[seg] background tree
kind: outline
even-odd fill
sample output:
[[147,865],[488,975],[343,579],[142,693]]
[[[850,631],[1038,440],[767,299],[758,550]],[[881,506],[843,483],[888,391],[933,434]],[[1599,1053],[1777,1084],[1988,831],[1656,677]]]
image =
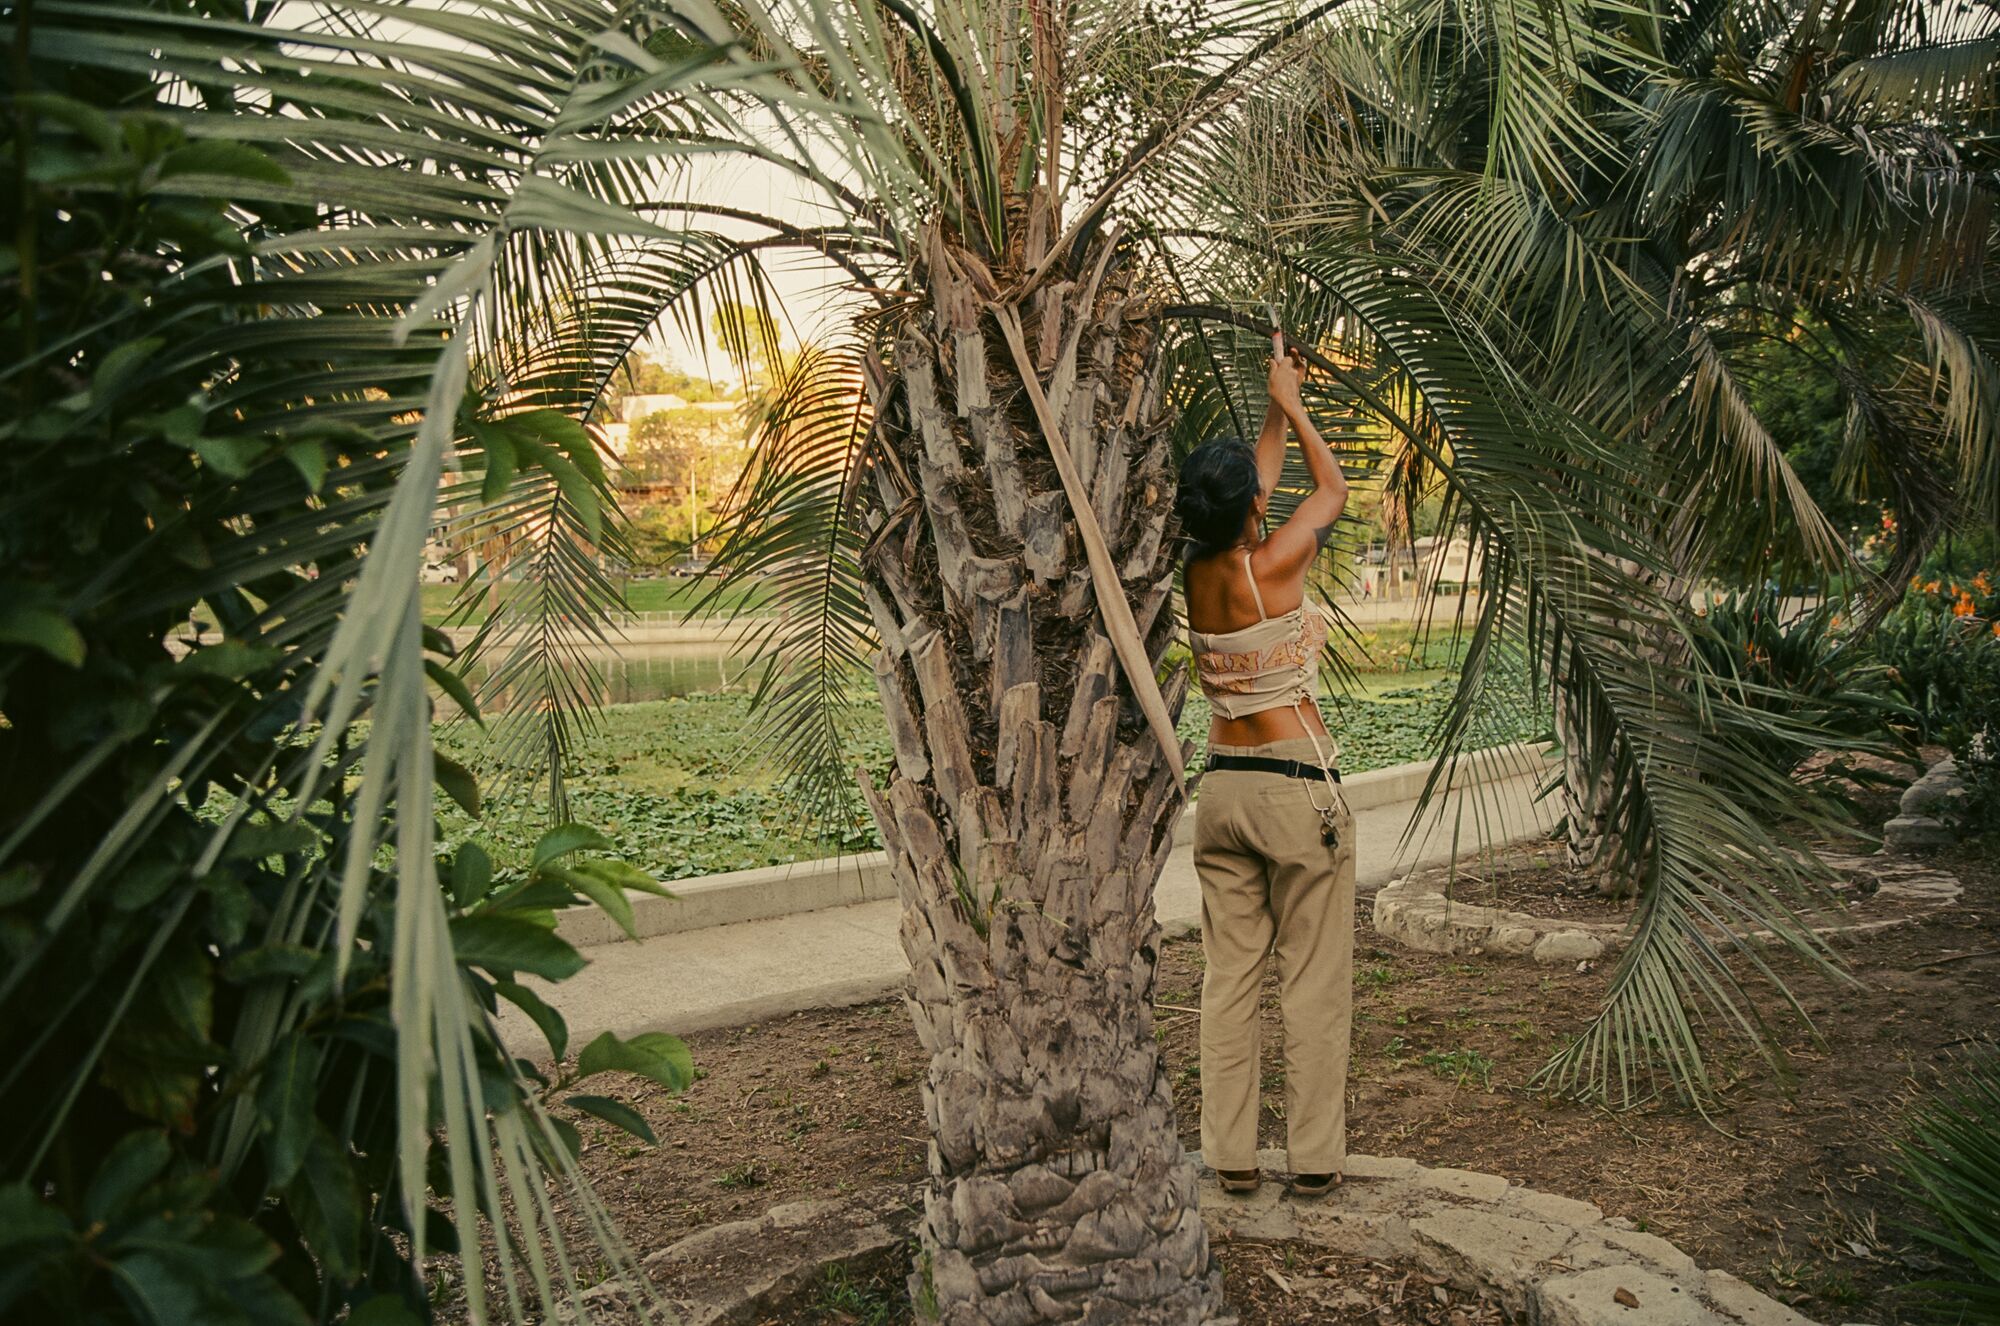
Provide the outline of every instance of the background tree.
[[[1681,703],[1714,688],[1691,657],[1690,593],[1707,575],[1757,559],[1787,583],[1853,570],[1843,535],[1819,508],[1742,384],[1745,368],[1833,383],[1846,416],[1836,477],[1848,495],[1909,511],[1878,613],[1931,540],[1955,517],[1990,523],[1999,509],[1990,398],[1991,186],[1976,170],[1993,110],[1991,21],[1985,11],[1800,5],[1670,9],[1646,26],[1582,9],[1539,15],[1452,2],[1395,8],[1327,35],[1311,72],[1275,85],[1248,137],[1280,151],[1221,155],[1230,187],[1194,196],[1203,227],[1279,249],[1270,263],[1302,283],[1358,249],[1392,258],[1478,322],[1539,395],[1603,432],[1635,480],[1631,492],[1550,476],[1653,553],[1619,567],[1678,611],[1648,627],[1614,628],[1626,605],[1609,597],[1563,632],[1537,633],[1533,603],[1502,591],[1482,605],[1460,693],[1470,699],[1508,635],[1524,638],[1561,698],[1566,816],[1576,868],[1639,894],[1635,944],[1621,961],[1606,1014],[1560,1062],[1557,1081],[1581,1085],[1667,1046],[1685,1078],[1701,1078],[1686,1006],[1705,1004],[1724,1022],[1752,1030],[1762,1021],[1728,976],[1730,961],[1759,965],[1747,950],[1718,945],[1712,917],[1774,928],[1807,953],[1816,948],[1777,901],[1802,883],[1762,828],[1800,815],[1791,785],[1760,774],[1752,749],[1824,742],[1810,730],[1753,736],[1730,715]],[[1475,524],[1492,590],[1516,586],[1484,531],[1475,489],[1415,446],[1399,457],[1393,481],[1413,494],[1438,491]],[[1575,628],[1584,624],[1640,667],[1622,701],[1609,702]],[[1505,109],[1527,102],[1561,118],[1562,132],[1523,134]],[[1694,789],[1734,783],[1742,800],[1732,811]],[[1632,726],[1620,710],[1652,709],[1658,726]],[[1641,1077],[1620,1084],[1626,1097],[1651,1090]],[[1731,842],[1732,865],[1702,843]],[[1823,808],[1804,819],[1838,829]]]

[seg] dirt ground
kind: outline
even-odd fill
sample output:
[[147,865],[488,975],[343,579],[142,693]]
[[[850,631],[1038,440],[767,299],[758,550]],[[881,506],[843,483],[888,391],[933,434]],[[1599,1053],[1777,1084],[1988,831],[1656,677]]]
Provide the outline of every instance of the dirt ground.
[[[2000,876],[1988,848],[1963,847],[1938,859],[1967,886],[1961,904],[1844,947],[1852,984],[1785,967],[1820,1035],[1792,1034],[1787,1079],[1753,1057],[1724,1050],[1713,1065],[1725,1103],[1712,1120],[1664,1103],[1620,1115],[1550,1099],[1527,1090],[1535,1070],[1599,1007],[1610,965],[1579,971],[1483,957],[1447,958],[1405,952],[1374,936],[1362,898],[1357,919],[1355,1018],[1349,1104],[1350,1149],[1498,1173],[1522,1184],[1593,1202],[1671,1240],[1703,1264],[1724,1267],[1820,1321],[1899,1323],[1913,1310],[1898,1288],[1939,1268],[1904,1226],[1914,1213],[1898,1195],[1887,1158],[1909,1104],[1973,1044],[2000,1028]],[[681,1098],[644,1084],[623,1096],[651,1121],[662,1142],[653,1149],[584,1118],[585,1166],[640,1256],[711,1223],[758,1214],[774,1203],[922,1179],[925,1138],[917,1084],[925,1063],[899,1003],[886,1002],[690,1036],[699,1081]],[[1499,1319],[1488,1306],[1438,1301],[1432,1285],[1397,1268],[1333,1264],[1306,1247],[1238,1244],[1218,1248],[1245,1325],[1356,1320],[1474,1326]],[[1199,941],[1191,936],[1166,943],[1158,987],[1159,1031],[1187,1144],[1196,1146]],[[828,1286],[784,1320],[885,1323],[906,1320],[900,1301],[903,1260]],[[1498,881],[1510,905],[1547,911],[1527,882],[1548,876],[1546,845],[1515,849],[1487,866],[1480,888]],[[1264,1142],[1283,1144],[1276,986],[1267,986]]]

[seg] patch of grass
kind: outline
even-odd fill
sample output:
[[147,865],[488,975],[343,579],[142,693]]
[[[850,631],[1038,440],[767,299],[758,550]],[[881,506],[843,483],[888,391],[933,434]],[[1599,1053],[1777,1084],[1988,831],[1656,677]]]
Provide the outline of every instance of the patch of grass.
[[1489,1057],[1477,1050],[1466,1047],[1450,1050],[1430,1050],[1422,1056],[1421,1063],[1436,1075],[1454,1081],[1461,1089],[1476,1080],[1483,1090],[1490,1090],[1493,1063]]
[[[880,844],[872,820],[858,802],[836,823],[807,823],[799,802],[770,767],[746,754],[746,735],[754,724],[748,693],[730,690],[610,706],[579,728],[565,771],[571,818],[607,832],[625,858],[668,880],[876,849]],[[520,863],[549,822],[539,783],[534,778],[501,779],[484,733],[470,723],[443,723],[437,732],[440,749],[481,775],[487,814],[476,823],[439,795],[447,848],[475,835],[503,867]],[[1423,757],[1430,752],[1429,736],[1453,691],[1449,677],[1421,690],[1419,700],[1342,700],[1329,718],[1340,731],[1342,768],[1354,773]],[[863,765],[884,785],[894,756],[880,712],[867,706],[845,719],[845,765]],[[1539,722],[1519,718],[1481,728],[1471,745],[1501,744],[1538,735]],[[1180,726],[1183,735],[1201,744],[1209,727],[1209,707],[1200,695],[1189,697]],[[1379,986],[1400,979],[1385,952],[1372,978]]]
[[1369,988],[1380,989],[1400,982],[1406,978],[1405,974],[1389,963],[1381,963],[1361,969],[1357,974],[1357,984]]
[[769,1175],[759,1163],[752,1161],[727,1168],[714,1180],[716,1186],[729,1190],[745,1190],[763,1186],[769,1179]]
[[855,1323],[859,1326],[887,1326],[896,1319],[901,1303],[900,1298],[878,1280],[857,1280],[845,1265],[836,1263],[823,1268],[820,1283],[812,1306],[822,1314],[843,1322]]

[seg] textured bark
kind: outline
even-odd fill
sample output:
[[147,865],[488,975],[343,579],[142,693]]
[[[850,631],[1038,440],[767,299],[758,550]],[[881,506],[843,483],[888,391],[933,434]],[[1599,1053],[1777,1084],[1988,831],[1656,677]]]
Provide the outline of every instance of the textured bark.
[[[1605,897],[1630,897],[1638,892],[1638,860],[1647,845],[1631,850],[1621,841],[1624,829],[1609,813],[1613,780],[1609,763],[1594,771],[1582,757],[1597,726],[1610,722],[1609,713],[1592,713],[1578,691],[1558,682],[1554,712],[1557,738],[1566,755],[1562,792],[1566,831],[1566,874],[1571,884],[1589,884]],[[1620,562],[1618,570],[1641,581],[1668,602],[1686,606],[1693,590],[1698,562],[1694,525],[1699,506],[1696,494],[1692,494],[1661,523],[1655,540],[1670,553],[1663,566],[1651,571],[1630,562]],[[1687,663],[1687,641],[1679,634],[1657,632],[1633,644],[1640,657],[1653,663],[1663,675]]]
[[[931,1062],[921,1091],[932,1136],[919,1262],[911,1286],[920,1313],[950,1324],[1062,1321],[1189,1323],[1215,1319],[1222,1301],[1154,1032],[1152,1005],[1159,936],[1152,894],[1186,798],[1117,667],[1058,475],[987,305],[998,286],[981,264],[934,237],[914,284],[929,300],[902,320],[876,403],[879,433],[866,496],[868,601],[885,641],[875,670],[897,757],[888,787],[865,785],[903,899],[902,942],[913,968],[908,1007]],[[1028,344],[1123,579],[1123,589],[1155,667],[1171,638],[1171,496],[1152,311],[1158,305],[1140,273],[1099,242],[1075,281],[1050,283],[1021,309]],[[1187,687],[1184,674],[1164,688],[1176,717]]]

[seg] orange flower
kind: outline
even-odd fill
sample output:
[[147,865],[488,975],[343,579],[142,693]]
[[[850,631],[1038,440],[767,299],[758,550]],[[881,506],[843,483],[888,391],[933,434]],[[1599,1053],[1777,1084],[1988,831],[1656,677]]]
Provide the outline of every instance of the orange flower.
[[1952,612],[1955,617],[1963,617],[1973,615],[1976,610],[1974,602],[1969,593],[1961,593],[1953,605]]
[[1992,624],[1992,632],[1996,639],[2000,639],[2000,620],[1995,620]]
[[1992,589],[1987,572],[1983,571],[1975,576],[1972,583],[1975,590],[1982,595],[1990,593]]

